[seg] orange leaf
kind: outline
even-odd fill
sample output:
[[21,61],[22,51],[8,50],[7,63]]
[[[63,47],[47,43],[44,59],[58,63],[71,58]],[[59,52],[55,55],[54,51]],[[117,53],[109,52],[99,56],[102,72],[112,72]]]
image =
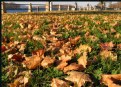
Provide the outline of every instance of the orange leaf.
[[121,44],[119,44],[118,43],[117,48],[121,50]]
[[109,87],[121,87],[121,74],[107,75],[109,74],[103,74],[101,79],[101,83],[103,83]]
[[70,43],[73,45],[74,45],[79,41],[81,37],[79,36],[74,37],[76,38],[69,38]]
[[34,55],[34,56],[27,58],[26,59],[23,63],[25,64],[27,68],[32,69],[33,69],[37,68],[40,64],[42,60],[42,58],[38,56]]
[[57,67],[56,68],[60,70],[63,70],[66,65],[67,67],[68,63],[65,61],[61,61]]
[[44,50],[43,49],[39,49],[34,51],[33,50],[32,55],[42,56],[44,54]]
[[83,66],[75,63],[71,63],[71,64],[65,67],[64,66],[64,70],[65,74],[67,71],[74,70],[83,70],[85,68]]

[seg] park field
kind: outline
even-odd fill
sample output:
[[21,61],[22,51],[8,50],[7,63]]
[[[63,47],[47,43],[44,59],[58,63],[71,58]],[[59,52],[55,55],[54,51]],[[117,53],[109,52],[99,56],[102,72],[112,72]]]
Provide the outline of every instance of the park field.
[[23,14],[16,14],[18,13],[10,14],[2,14],[1,27],[2,36],[1,43],[1,48],[2,54],[1,52],[2,82],[2,86],[5,87],[120,87],[121,85],[121,13],[73,13],[60,13],[62,14],[56,13],[45,13],[38,14],[33,13]]

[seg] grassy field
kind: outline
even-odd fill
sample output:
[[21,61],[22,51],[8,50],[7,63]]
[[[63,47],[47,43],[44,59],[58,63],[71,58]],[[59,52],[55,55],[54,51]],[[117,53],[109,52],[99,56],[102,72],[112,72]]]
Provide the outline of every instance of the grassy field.
[[1,29],[2,35],[2,44],[1,48],[2,52],[1,56],[2,64],[1,63],[2,69],[2,86],[5,87],[71,87],[116,87],[121,86],[121,13],[93,13],[81,13],[77,12],[77,13],[72,12],[68,13],[63,12],[59,13],[49,12],[51,13],[33,13],[3,14],[2,17],[2,31]]

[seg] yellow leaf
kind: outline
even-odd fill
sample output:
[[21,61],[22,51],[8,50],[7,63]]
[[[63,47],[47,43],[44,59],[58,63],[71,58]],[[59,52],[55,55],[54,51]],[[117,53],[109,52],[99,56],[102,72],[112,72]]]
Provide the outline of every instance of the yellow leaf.
[[85,68],[86,68],[87,62],[87,53],[85,52],[84,51],[83,56],[81,56],[78,60],[78,64],[84,65],[82,66]]

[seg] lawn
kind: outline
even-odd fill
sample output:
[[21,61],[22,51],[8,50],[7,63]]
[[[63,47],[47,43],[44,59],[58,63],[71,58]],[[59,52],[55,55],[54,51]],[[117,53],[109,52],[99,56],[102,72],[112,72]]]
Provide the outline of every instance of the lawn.
[[96,14],[92,13],[72,14],[65,13],[59,14],[52,14],[44,15],[48,13],[40,14],[27,14],[29,15],[22,14],[18,14],[2,14],[2,19],[1,30],[2,34],[1,45],[2,74],[2,86],[5,87],[120,87],[121,85],[121,13],[100,13]]

